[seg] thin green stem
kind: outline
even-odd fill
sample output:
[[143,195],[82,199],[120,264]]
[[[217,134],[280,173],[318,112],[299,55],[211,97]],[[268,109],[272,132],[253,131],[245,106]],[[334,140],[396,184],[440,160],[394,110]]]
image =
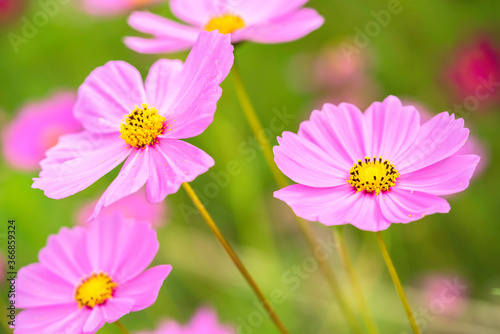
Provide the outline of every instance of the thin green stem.
[[376,324],[368,308],[360,285],[353,267],[351,259],[348,250],[346,242],[344,235],[342,226],[337,226],[339,227],[333,229],[334,237],[339,247],[342,262],[348,275],[355,298],[357,304],[368,332],[372,334],[378,334],[379,332]]
[[235,265],[238,269],[257,296],[276,326],[282,334],[288,334],[288,331],[261,290],[239,258],[222,234],[212,218],[192,188],[188,183],[182,183],[184,188],[196,207],[200,212],[203,218],[206,222],[208,226],[219,241],[230,257]]
[[122,323],[121,323],[118,319],[115,323],[122,333],[126,334],[130,334],[130,333]]
[[388,252],[384,241],[381,232],[376,232],[377,236],[378,243],[382,254],[392,279],[397,292],[400,298],[408,318],[409,322],[414,334],[421,334],[420,330],[407,299],[397,273],[390,256]]
[[[287,180],[274,162],[274,157],[271,145],[266,136],[263,128],[246,90],[236,65],[235,63],[231,71],[232,78],[238,99],[248,122],[255,137],[256,137],[268,165],[278,186],[283,188],[289,185]],[[316,257],[316,250],[321,247],[317,241],[312,230],[308,224],[293,213],[300,230],[307,242],[313,255],[317,259],[320,269],[325,277],[329,286],[336,298],[350,326],[354,333],[361,333],[362,331],[352,311],[343,294],[335,274],[331,268],[324,260]]]

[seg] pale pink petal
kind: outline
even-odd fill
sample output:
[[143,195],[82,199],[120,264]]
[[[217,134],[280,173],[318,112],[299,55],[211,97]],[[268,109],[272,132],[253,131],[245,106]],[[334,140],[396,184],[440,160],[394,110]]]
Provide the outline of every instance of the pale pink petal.
[[90,228],[89,235],[86,242],[86,247],[91,264],[92,272],[106,272],[118,285],[133,278],[146,269],[153,259],[159,248],[155,230],[146,222],[137,222],[130,219],[126,219],[120,212],[116,212],[110,216],[101,216],[93,222]]
[[226,5],[226,12],[237,14],[243,18],[246,25],[252,25],[270,21],[274,18],[282,17],[289,13],[298,9],[307,3],[308,0],[275,0],[271,1],[265,0],[254,0],[250,1],[227,1]]
[[412,106],[403,106],[400,100],[394,96],[389,96],[382,102],[374,102],[366,111],[364,115],[366,129],[365,134],[366,152],[368,157],[381,156],[384,160],[387,159],[391,161],[400,153],[405,151],[408,147],[412,145],[419,131],[420,123],[420,119],[418,111]]
[[446,200],[438,196],[421,192],[400,189],[396,186],[389,191],[379,195],[380,199],[380,206],[383,216],[392,223],[406,223],[421,219],[426,215],[437,213],[446,213],[450,211],[450,206]]
[[457,152],[465,143],[469,133],[469,129],[465,128],[463,119],[455,119],[453,115],[449,115],[446,111],[435,116],[430,120],[422,125],[414,142],[407,150],[401,153],[391,161],[399,172],[400,174],[407,173],[423,168],[446,158]]
[[15,334],[31,334],[35,333],[44,334],[88,334],[82,331],[83,325],[90,314],[90,310],[85,308],[79,310],[76,303],[73,305],[68,305],[41,307],[26,309],[19,313],[16,318],[16,327],[14,331]]
[[98,201],[92,215],[89,220],[95,219],[102,208],[108,206],[125,197],[137,191],[144,186],[148,178],[149,172],[149,156],[152,149],[150,146],[146,146],[145,149],[139,149],[131,148],[131,154],[130,154],[115,180],[111,183]]
[[45,268],[49,270],[56,275],[73,285],[90,273],[90,262],[84,251],[87,234],[87,230],[82,227],[77,227],[70,229],[64,227],[60,229],[57,235],[53,235],[49,236],[46,246],[40,251],[38,256],[40,264]]
[[177,192],[180,186],[184,182],[191,182],[199,175],[204,173],[215,164],[214,160],[207,154],[193,145],[180,140],[164,138],[150,150],[150,164],[149,168],[150,174],[146,186],[147,197],[150,202],[155,203],[162,201],[168,195]]
[[170,265],[160,265],[149,269],[135,278],[116,288],[115,295],[117,299],[125,298],[134,300],[135,302],[131,310],[132,311],[139,311],[153,305],[157,298],[160,289],[164,281],[169,274],[172,268]]
[[45,268],[40,263],[35,263],[22,268],[18,271],[18,277],[16,283],[17,291],[15,300],[17,308],[29,308],[43,306],[71,304],[76,303],[73,297],[74,291],[74,285],[63,279],[55,273]]
[[78,134],[64,135],[59,144],[47,152],[47,158],[41,162],[42,170],[39,178],[35,178],[32,188],[44,190],[45,196],[56,199],[60,199],[74,194],[86,188],[120,164],[129,154],[130,150],[119,136],[119,134],[110,134],[98,135],[97,139],[90,133],[83,132]]
[[218,319],[217,313],[212,309],[204,307],[198,309],[195,314],[190,321],[189,325],[187,326],[192,333],[221,334],[235,334],[236,332],[235,328],[228,326],[221,325]]
[[301,38],[313,31],[317,29],[323,24],[324,20],[315,10],[308,8],[302,8],[282,16],[260,24],[251,25],[245,28],[238,30],[233,33],[233,42],[237,42],[245,40],[261,43],[279,43],[293,41]]
[[[125,39],[125,44],[130,48],[138,52],[145,53],[155,53],[172,52],[190,48],[195,42],[200,32],[198,28],[191,27],[168,19],[158,15],[146,11],[144,12],[134,12],[128,17],[128,22],[131,27],[143,33],[154,35],[153,39],[144,39],[135,37],[129,37]],[[149,45],[146,41],[150,41],[149,46],[155,45],[155,47],[148,52],[144,52]]]
[[182,61],[178,60],[164,59],[160,59],[153,64],[146,79],[145,85],[148,98],[152,106],[161,111],[164,107],[164,103],[171,91],[175,89],[176,79],[183,67]]
[[82,330],[85,332],[91,333],[95,333],[98,329],[104,326],[105,322],[105,321],[102,314],[102,307],[98,306],[96,307],[95,307],[91,310],[86,322],[85,322]]
[[74,110],[74,115],[78,119],[85,129],[91,132],[100,133],[119,132],[121,124],[125,116],[135,109],[135,105],[140,105],[147,102],[142,79],[138,70],[131,65],[123,61],[110,61],[104,65],[93,70],[80,87],[78,91],[78,98]]
[[85,323],[83,327],[83,332],[94,333],[100,328],[103,327],[106,322],[111,323],[116,321],[125,315],[131,312],[132,305],[134,304],[134,300],[122,298],[118,299],[116,298],[112,298],[107,300],[105,304],[98,306],[94,307],[91,311],[90,315]]
[[346,103],[342,103],[337,106],[330,104],[324,104],[322,111],[313,110],[310,120],[302,123],[298,132],[298,135],[310,141],[323,149],[331,160],[335,162],[338,167],[348,173],[353,164],[366,156],[364,139],[363,114],[356,106]]
[[11,123],[7,125],[2,135],[2,144],[3,152],[8,163],[17,168],[27,170],[38,169],[40,160],[44,158],[46,151],[57,143],[59,136],[69,133],[76,132],[82,130],[81,126],[73,116],[73,109],[76,99],[76,94],[72,92],[62,91],[54,94],[44,100],[27,104],[23,106]]
[[202,0],[170,0],[170,7],[173,14],[178,18],[185,22],[187,22],[199,27],[201,27],[208,23],[209,19],[220,14],[221,14],[224,5],[224,1]]
[[[172,82],[171,90],[166,93],[163,101],[156,100],[158,112],[166,117],[167,132],[162,136],[172,138],[181,139],[196,136],[202,133],[213,120],[217,102],[221,96],[222,90],[219,86],[229,73],[234,61],[233,50],[229,35],[224,35],[214,32],[202,32],[186,60],[182,69]],[[155,70],[163,69],[163,67],[156,67]]]
[[279,146],[274,147],[275,162],[283,173],[296,182],[309,186],[316,187],[330,187],[345,184],[349,177],[349,169],[342,170],[335,161],[329,154],[329,151],[324,150],[300,135],[289,132],[283,132],[282,138],[278,137]]
[[468,187],[469,182],[481,157],[474,155],[454,155],[424,168],[402,175],[397,182],[397,187],[406,190],[423,192],[439,196],[453,194],[464,190]]

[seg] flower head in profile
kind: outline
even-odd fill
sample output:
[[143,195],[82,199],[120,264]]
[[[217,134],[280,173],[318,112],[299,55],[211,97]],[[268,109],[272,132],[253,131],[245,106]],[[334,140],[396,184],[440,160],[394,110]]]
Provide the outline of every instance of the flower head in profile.
[[234,334],[236,333],[235,329],[230,326],[220,324],[216,313],[214,310],[206,308],[199,308],[188,324],[183,325],[173,321],[164,321],[157,330],[150,332],[141,332],[136,334]]
[[463,120],[443,112],[421,125],[419,112],[412,106],[403,106],[398,98],[390,96],[382,102],[375,102],[363,113],[354,105],[343,103],[337,106],[326,103],[321,111],[315,110],[308,121],[302,122],[298,134],[285,131],[274,149],[276,163],[283,173],[298,183],[275,192],[274,196],[286,202],[298,216],[327,225],[339,225],[349,223],[362,230],[377,231],[386,229],[393,223],[408,223],[434,213],[447,213],[450,209],[448,202],[440,196],[456,193],[466,189],[480,158],[476,155],[460,155],[455,153],[467,142],[469,131],[464,126]]
[[273,44],[292,41],[300,38],[319,28],[323,23],[323,19],[315,10],[302,7],[308,0],[251,0],[231,1],[209,0],[170,0],[170,6],[174,15],[188,24],[184,24],[147,12],[135,12],[129,18],[128,22],[132,27],[140,32],[153,35],[153,38],[131,37],[125,38],[125,44],[130,48],[141,53],[165,53],[186,50],[192,47],[200,32],[217,30],[221,33],[230,35],[233,43],[248,41]]
[[146,222],[141,222],[126,218],[115,211],[113,215],[99,218],[88,228],[78,226],[71,229],[63,227],[57,235],[50,236],[46,246],[39,252],[39,262],[22,268],[18,274],[16,300],[16,307],[24,309],[17,317],[14,334],[37,333],[43,334],[62,333],[94,333],[106,323],[114,322],[130,312],[142,310],[154,304],[164,281],[171,271],[171,265],[159,265],[146,270],[158,251],[159,245],[155,230]]
[[[164,224],[166,219],[166,206],[162,203],[151,203],[147,200],[145,191],[141,190],[115,202],[109,206],[102,209],[99,215],[108,215],[115,211],[120,211],[127,217],[142,221],[147,221],[151,223],[153,227],[158,227]],[[84,204],[77,213],[76,222],[81,225],[87,225],[90,223],[87,220],[92,214],[98,201],[97,199]]]
[[152,5],[160,2],[164,0],[81,0],[82,9],[86,12],[92,15],[101,16],[107,16],[123,14],[131,11],[138,8]]
[[84,127],[84,132],[62,136],[56,146],[48,151],[46,157],[41,163],[42,170],[39,178],[34,179],[33,188],[42,189],[47,197],[57,199],[64,198],[85,189],[124,161],[121,171],[97,202],[92,218],[96,217],[102,207],[106,207],[120,199],[137,191],[145,185],[147,199],[153,203],[161,202],[168,194],[175,193],[183,182],[190,182],[214,165],[213,159],[206,153],[181,139],[197,136],[203,132],[213,120],[217,102],[223,92],[219,86],[229,72],[233,62],[233,49],[228,36],[213,32],[204,32],[199,38],[184,64],[177,60],[159,60],[152,67],[144,85],[139,72],[129,64],[121,61],[112,61],[92,72],[79,89],[74,114]]
[[6,128],[3,134],[2,149],[7,162],[14,167],[25,170],[35,170],[39,168],[39,163],[44,157],[47,150],[57,144],[58,139],[61,135],[81,131],[82,128],[80,124],[75,118],[72,111],[76,100],[76,94],[69,91],[60,91],[41,101],[29,103],[21,107],[20,111]]

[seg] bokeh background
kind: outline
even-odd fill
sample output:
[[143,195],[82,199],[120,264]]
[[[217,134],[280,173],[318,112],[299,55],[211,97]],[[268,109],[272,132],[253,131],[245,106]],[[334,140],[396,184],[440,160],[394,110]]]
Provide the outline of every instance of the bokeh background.
[[[418,321],[425,333],[458,333],[491,334],[500,332],[500,223],[498,212],[500,181],[499,140],[500,112],[500,1],[385,1],[373,0],[329,1],[311,0],[307,6],[315,8],[326,20],[323,27],[298,41],[278,45],[240,44],[236,50],[236,61],[264,127],[270,128],[272,119],[287,113],[282,130],[297,131],[299,123],[324,102],[351,102],[364,109],[372,102],[393,94],[431,115],[447,110],[463,117],[476,141],[473,150],[483,156],[481,169],[467,190],[449,198],[452,208],[450,214],[430,216],[408,225],[394,224],[384,235]],[[230,76],[222,85],[224,90],[214,122],[205,133],[189,141],[215,157],[216,166],[191,184],[205,199],[206,206],[267,294],[276,289],[284,291],[284,300],[276,309],[293,333],[349,333],[345,321],[319,270],[313,269],[292,284],[294,266],[302,267],[311,256],[287,207],[271,195],[277,188],[242,114]],[[23,0],[0,0],[0,130],[5,130],[25,103],[40,101],[61,90],[75,91],[92,70],[110,60],[124,60],[134,65],[144,76],[158,56],[136,54],[121,43],[124,36],[137,35],[126,23],[127,12],[100,18],[81,11],[78,1],[52,1],[59,7],[35,33],[14,49],[9,36],[22,36],[27,22],[43,9],[42,2]],[[186,323],[199,306],[207,305],[216,309],[222,322],[241,327],[240,333],[277,333],[272,324],[255,305],[255,298],[182,190],[166,198],[158,232],[161,246],[154,263],[171,263],[174,269],[164,284],[156,304],[148,309],[125,317],[121,320],[132,331],[154,329],[161,319],[173,319]],[[0,255],[5,259],[7,219],[15,219],[17,223],[17,268],[37,261],[37,253],[46,243],[46,238],[64,226],[74,226],[83,205],[97,198],[116,175],[114,171],[81,193],[59,201],[46,198],[41,191],[30,188],[39,170],[22,171],[0,158]],[[407,320],[377,247],[374,234],[349,227],[344,229],[358,276],[381,333],[410,333]],[[336,249],[327,260],[334,267],[353,307],[352,295]],[[326,243],[331,239],[332,229],[311,222],[318,239]],[[239,166],[227,182],[217,183],[217,173],[228,172],[228,163]],[[172,17],[167,2],[161,2],[150,8],[153,12]],[[381,19],[380,12],[386,10],[398,2],[399,13]],[[443,299],[443,291],[448,291],[450,282],[461,282],[451,298]],[[0,287],[0,308],[7,303],[6,281],[2,280]],[[489,97],[477,96],[485,80],[489,81]],[[99,333],[120,333],[114,325],[106,325]],[[2,311],[0,331],[6,333],[5,318]],[[19,129],[26,140],[30,140],[31,131]],[[187,53],[164,56],[184,59]]]

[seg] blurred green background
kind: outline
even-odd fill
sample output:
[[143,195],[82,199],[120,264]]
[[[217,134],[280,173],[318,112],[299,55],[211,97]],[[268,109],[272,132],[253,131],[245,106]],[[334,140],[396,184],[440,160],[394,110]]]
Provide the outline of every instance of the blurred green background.
[[[402,10],[355,55],[361,58],[362,83],[350,78],[332,85],[318,84],[316,66],[332,61],[327,53],[343,42],[353,44],[357,31],[376,19],[371,12],[386,9],[389,2],[374,0],[333,1],[311,0],[308,5],[325,17],[324,26],[302,39],[287,44],[269,45],[245,43],[237,47],[235,54],[243,79],[264,126],[268,128],[278,109],[295,115],[284,128],[296,132],[301,121],[309,117],[310,111],[328,100],[342,100],[341,92],[347,90],[351,100],[364,109],[372,100],[380,100],[391,94],[425,106],[430,112],[453,111],[453,105],[462,101],[453,94],[453,83],[442,75],[460,52],[459,46],[486,31],[494,45],[498,41],[500,1],[401,1]],[[484,172],[473,180],[466,192],[449,198],[452,208],[450,214],[430,216],[408,225],[396,224],[383,233],[418,320],[426,325],[424,333],[500,333],[500,296],[493,293],[493,288],[500,288],[500,231],[498,213],[500,178],[499,104],[495,100],[484,109],[471,111],[464,121],[473,135],[484,143],[487,163]],[[213,124],[200,136],[189,141],[210,154],[216,162],[213,172],[224,171],[229,161],[238,161],[242,170],[208,202],[207,207],[267,295],[276,288],[284,291],[286,300],[276,308],[292,333],[349,333],[344,319],[319,270],[313,270],[293,292],[283,277],[295,265],[302,265],[310,254],[286,206],[271,195],[277,188],[261,154],[244,154],[240,146],[251,142],[252,135],[236,98],[231,77],[222,84],[224,90]],[[0,119],[4,127],[26,101],[41,100],[60,88],[76,89],[93,69],[111,60],[124,60],[137,67],[144,76],[158,56],[137,54],[123,46],[122,37],[138,34],[126,24],[126,15],[98,18],[84,14],[70,1],[15,53],[7,37],[8,33],[22,34],[23,17],[30,19],[41,7],[33,0],[14,22],[0,28],[0,109],[5,110]],[[169,213],[168,222],[158,230],[161,247],[154,263],[170,263],[174,269],[164,284],[156,304],[143,311],[128,315],[121,320],[132,331],[153,329],[163,317],[186,322],[200,305],[216,307],[222,323],[239,325],[257,310],[254,296],[199,216],[193,213],[186,221],[181,204],[193,207],[183,189],[165,200]],[[31,189],[31,178],[39,174],[14,170],[1,159],[0,191],[1,250],[4,254],[8,218],[17,220],[17,255],[18,267],[37,261],[37,253],[46,243],[47,235],[57,233],[61,226],[73,226],[75,214],[82,203],[99,196],[117,173],[112,172],[85,191],[60,201],[47,199],[41,191]],[[358,276],[381,333],[400,334],[410,331],[405,315],[377,247],[375,235],[347,226],[345,232]],[[424,317],[424,310],[430,308],[426,278],[442,276],[461,279],[467,286],[466,293],[459,297],[463,308],[450,314],[436,310]],[[335,269],[353,306],[352,294],[337,253],[327,259]],[[205,173],[191,184],[202,195],[207,183],[214,182],[213,174]],[[321,241],[331,239],[332,229],[310,222]],[[278,333],[266,318],[260,327],[241,333]],[[167,2],[150,10],[172,18]],[[7,304],[6,284],[0,284],[0,303]],[[99,333],[119,333],[118,329],[108,324]],[[187,53],[166,56],[184,59]],[[347,68],[344,58],[337,67]]]

